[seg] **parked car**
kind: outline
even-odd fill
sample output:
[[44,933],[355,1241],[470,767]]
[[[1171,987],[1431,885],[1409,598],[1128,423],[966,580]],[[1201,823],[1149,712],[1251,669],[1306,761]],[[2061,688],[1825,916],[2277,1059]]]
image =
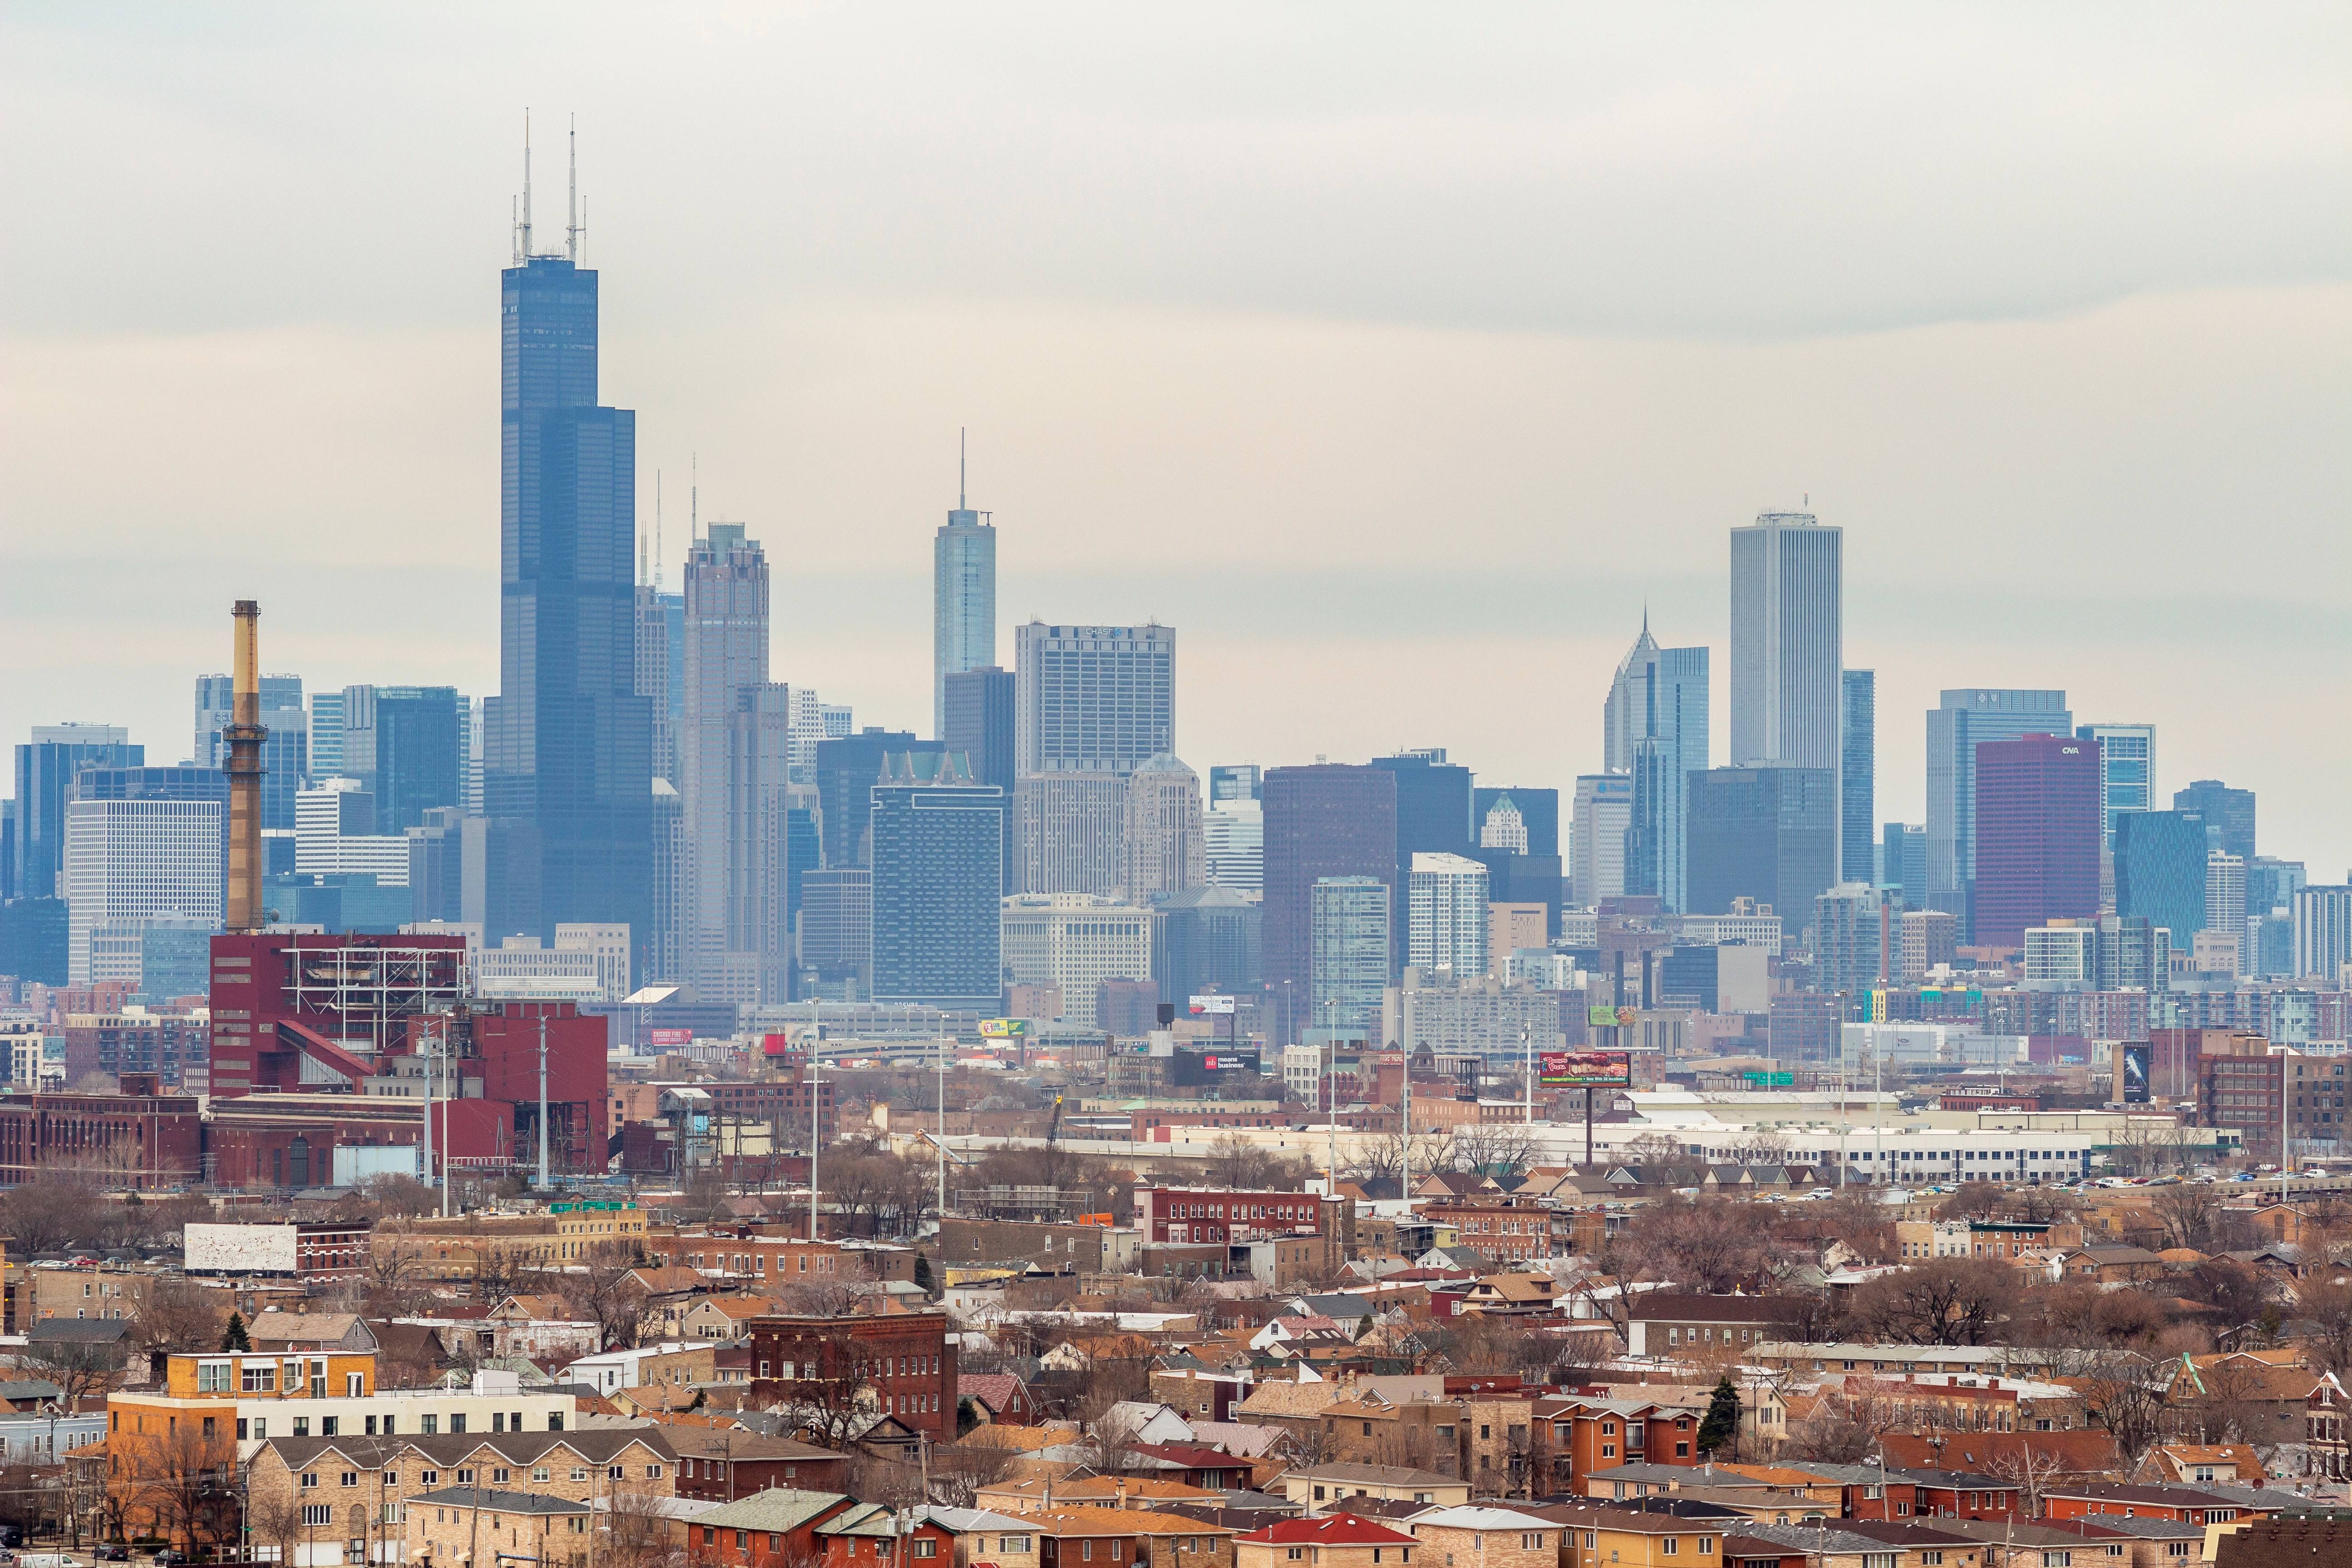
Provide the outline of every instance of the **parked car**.
[[126,1563],[131,1559],[128,1546],[110,1544],[101,1544],[93,1548],[92,1556],[96,1561]]
[[154,1552],[152,1561],[156,1568],[184,1568],[194,1561],[187,1553],[167,1547]]

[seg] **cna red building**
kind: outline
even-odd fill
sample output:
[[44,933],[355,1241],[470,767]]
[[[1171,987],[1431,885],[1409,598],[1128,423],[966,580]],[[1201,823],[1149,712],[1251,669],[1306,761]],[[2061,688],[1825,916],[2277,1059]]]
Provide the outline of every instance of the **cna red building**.
[[2022,948],[2024,931],[2055,918],[2091,919],[2099,913],[2102,832],[2101,743],[2094,739],[2031,734],[2011,740],[1982,742],[1975,747],[1976,823],[1973,942],[1979,947]]

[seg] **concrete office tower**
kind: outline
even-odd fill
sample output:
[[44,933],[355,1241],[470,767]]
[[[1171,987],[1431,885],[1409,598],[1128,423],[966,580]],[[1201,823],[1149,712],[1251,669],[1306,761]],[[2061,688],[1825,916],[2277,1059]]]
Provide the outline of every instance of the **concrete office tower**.
[[1115,773],[1066,773],[1034,774],[1020,779],[1013,795],[1018,822],[1013,837],[1020,854],[1019,891],[1042,894],[1066,892],[1109,897],[1124,887],[1126,873],[1127,781]]
[[411,893],[411,920],[419,922],[464,923],[464,814],[457,807],[441,807],[428,812],[426,822],[407,830],[408,868],[407,881]]
[[811,870],[803,875],[798,933],[797,984],[802,999],[855,1002],[871,999],[873,947],[872,872],[863,868]]
[[2118,821],[2124,814],[2157,810],[2154,794],[2155,726],[2147,723],[2086,723],[2076,726],[2076,738],[2100,742],[2103,772],[2102,793],[2105,839],[2112,851]]
[[1845,882],[1874,883],[1874,735],[1875,693],[1874,670],[1843,671],[1842,735],[1840,770],[1841,829],[1841,877]]
[[1213,765],[1210,773],[1208,807],[1203,817],[1205,875],[1210,885],[1254,895],[1263,890],[1264,878],[1263,770],[1255,764]]
[[1528,837],[1525,817],[1510,796],[1506,794],[1490,808],[1480,816],[1477,842],[1479,847],[1523,855],[1528,853]]
[[1126,774],[1151,755],[1174,752],[1172,702],[1175,632],[1160,626],[1049,626],[1034,621],[1016,629],[1016,760],[1019,775],[1066,772]]
[[1391,889],[1381,878],[1359,876],[1317,879],[1311,888],[1311,973],[1306,1009],[1290,1024],[1294,1033],[1315,1027],[1350,1035],[1376,1029],[1390,976]]
[[[952,673],[945,678],[945,713],[940,739],[948,751],[964,755],[975,783],[1000,788],[1012,800],[1017,781],[1016,762],[1015,678],[1010,670],[989,666]],[[1005,865],[1008,879],[1017,875],[1017,826],[1013,814],[1006,814]]]
[[1420,853],[1413,855],[1409,871],[1408,963],[1423,970],[1447,973],[1461,980],[1486,973],[1488,966],[1489,901],[1487,870],[1481,862],[1457,855]]
[[310,697],[309,734],[310,765],[302,782],[310,783],[341,773],[343,761],[344,695],[339,690],[313,692]]
[[1684,862],[1687,810],[1687,776],[1709,766],[1709,651],[1705,647],[1661,648],[1653,638],[1645,616],[1638,639],[1618,667],[1604,707],[1604,768],[1636,780],[1622,891],[1658,895],[1667,910],[1682,910],[1687,884]]
[[944,782],[962,775],[943,766],[933,784],[878,783],[871,788],[872,992],[875,1002],[916,1004],[992,1014],[1001,1001],[1002,792],[991,786]]
[[651,782],[653,852],[651,860],[650,931],[644,972],[648,983],[681,984],[687,979],[682,958],[684,875],[687,849],[682,798],[670,780],[656,775]]
[[145,921],[168,912],[191,917],[217,931],[225,915],[226,788],[221,784],[215,798],[92,798],[79,795],[66,806],[60,888],[68,908],[68,983],[78,985],[110,980],[142,980],[140,938]]
[[996,535],[989,514],[968,509],[962,489],[961,453],[959,506],[948,513],[948,521],[936,531],[934,552],[934,682],[935,702],[933,735],[945,737],[947,722],[949,678],[961,672],[996,666]]
[[34,727],[29,743],[17,745],[15,752],[16,867],[13,882],[16,897],[29,900],[64,896],[59,876],[64,852],[66,807],[73,797],[76,776],[84,767],[132,768],[144,764],[143,746],[129,742],[127,729],[104,724],[68,723]]
[[1838,849],[1835,770],[1813,768],[1717,768],[1692,778],[1689,837],[1691,914],[1727,914],[1737,899],[1746,898],[1780,914],[1784,930],[1793,934],[1813,917],[1815,899],[1833,883]]
[[2251,861],[2256,857],[2256,798],[2254,791],[2231,788],[2216,780],[2200,780],[2174,794],[2174,809],[2200,812],[2208,828],[2210,846]]
[[467,816],[482,816],[484,743],[480,700],[458,694],[460,763],[459,809]]
[[380,815],[376,803],[357,779],[340,775],[298,792],[295,871],[300,875],[373,874],[379,887],[406,886],[411,853],[407,835],[378,835],[373,829]]
[[1957,918],[1948,911],[1927,910],[1905,910],[1898,918],[1894,977],[1898,984],[1919,985],[1939,966],[1951,964],[1956,957]]
[[1010,984],[1056,987],[1064,999],[1062,1021],[1080,1028],[1098,1027],[1097,1001],[1103,980],[1149,980],[1150,973],[1152,910],[1121,900],[1071,893],[1012,895],[1002,900],[1001,927],[1004,973]]
[[1822,526],[1811,512],[1761,512],[1754,524],[1731,530],[1730,634],[1731,762],[1739,766],[1790,766],[1840,771],[1843,697],[1842,528]]
[[[1396,774],[1385,769],[1345,764],[1271,768],[1264,774],[1264,965],[1274,1028],[1282,1043],[1297,1043],[1298,1030],[1320,1023],[1310,1016],[1315,888],[1325,879],[1370,878],[1388,889],[1395,873]],[[1389,945],[1384,934],[1378,952],[1385,985]]]
[[1854,996],[1888,981],[1895,933],[1894,915],[1881,890],[1867,883],[1851,880],[1833,885],[1816,897],[1812,915],[1816,964],[1813,990]]
[[459,805],[463,774],[458,694],[454,688],[355,685],[345,688],[342,776],[353,779],[373,798],[377,819],[370,831],[380,836],[397,836],[424,822],[427,810]]
[[1147,759],[1126,782],[1124,837],[1124,883],[1129,898],[1139,902],[1207,885],[1202,806],[1199,776],[1171,754]]
[[1206,887],[1155,900],[1151,973],[1160,985],[1160,1000],[1184,1010],[1192,995],[1213,992],[1255,995],[1263,984],[1262,906],[1255,899],[1224,887]]
[[1595,909],[1601,900],[1623,896],[1626,891],[1625,852],[1633,818],[1634,782],[1630,775],[1580,775],[1572,805],[1570,868],[1573,903],[1580,909]]
[[735,728],[742,693],[768,689],[771,627],[771,574],[764,552],[740,523],[715,522],[691,547],[684,568],[686,637],[685,720],[677,738],[686,842],[682,960],[698,987],[722,983],[739,1002],[745,979],[722,982],[723,954],[733,950],[730,912],[730,869],[738,861],[729,836],[739,821],[733,797]]
[[2305,863],[2263,856],[2249,860],[2246,872],[2247,907],[2250,916],[2291,910],[2294,894],[2309,881]]
[[2244,936],[2247,911],[2246,892],[2246,863],[2242,858],[2219,849],[2209,851],[2206,859],[2205,884],[2205,918],[2202,929],[2218,934]]
[[551,942],[557,923],[627,924],[641,944],[650,932],[654,700],[637,689],[634,594],[636,552],[635,412],[599,405],[599,274],[577,265],[576,231],[562,255],[533,252],[527,180],[515,257],[501,277],[500,692],[485,701],[484,813],[517,876],[502,879],[509,918],[530,917],[524,929]]
[[[265,831],[290,831],[294,825],[294,796],[307,778],[310,766],[309,716],[305,709],[301,677],[290,675],[265,676],[259,677],[260,722],[268,732],[263,747],[262,825]],[[220,767],[226,757],[221,731],[232,721],[234,677],[210,673],[195,678],[195,731],[191,758],[199,767]]]
[[1977,753],[1982,744],[2032,734],[2070,736],[2073,726],[2063,690],[1968,689],[1943,690],[1938,707],[1927,713],[1927,906],[1957,914],[1963,943],[1972,941],[1970,891],[1975,877]]
[[728,780],[725,840],[725,953],[722,964],[698,982],[702,1000],[779,1004],[792,1000],[789,904],[791,780],[791,691],[785,685],[771,683],[738,688],[728,733]]
[[2120,916],[2145,918],[2155,927],[2169,931],[2174,948],[2189,952],[2195,932],[2209,927],[2206,911],[2207,830],[2202,816],[2194,811],[2131,812],[2116,819],[2112,860],[2116,910]]
[[2306,885],[2295,892],[2293,911],[2294,971],[2299,978],[2344,984],[2347,966],[2352,964],[2352,885]]
[[1975,946],[2021,949],[2025,929],[2058,919],[2091,920],[2099,912],[2099,864],[2103,830],[2098,742],[2075,739],[2063,730],[2056,734],[2032,734],[1978,745],[1975,756],[1976,841]]
[[1883,827],[1880,860],[1881,885],[1898,892],[1905,908],[1916,910],[1927,908],[1927,831],[1924,826],[1889,823]]

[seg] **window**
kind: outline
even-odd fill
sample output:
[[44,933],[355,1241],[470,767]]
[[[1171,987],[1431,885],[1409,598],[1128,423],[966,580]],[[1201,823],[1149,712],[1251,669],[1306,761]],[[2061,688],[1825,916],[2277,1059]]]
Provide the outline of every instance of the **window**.
[[456,1483],[460,1486],[470,1486],[475,1484],[477,1471],[471,1468],[459,1468],[456,1473]]
[[241,1391],[247,1393],[273,1393],[276,1386],[276,1367],[268,1363],[245,1363],[241,1368],[240,1385]]
[[321,1436],[333,1436],[338,1435],[339,1424],[339,1416],[327,1415],[320,1418],[320,1426]]
[[1092,1540],[1087,1540],[1081,1542],[1082,1549],[1081,1553],[1082,1560],[1091,1561],[1094,1555],[1094,1543]]
[[364,1381],[362,1373],[354,1372],[346,1374],[346,1397],[362,1397],[364,1394]]
[[428,1414],[422,1417],[422,1435],[436,1435],[438,1431],[438,1415]]
[[503,1467],[493,1468],[492,1479],[494,1483],[503,1484],[509,1482],[511,1478],[509,1468]]
[[223,1394],[230,1392],[231,1383],[232,1363],[225,1360],[215,1363],[198,1363],[196,1389],[198,1394]]
[[914,1542],[913,1556],[919,1559],[936,1557],[937,1542],[932,1538],[919,1538]]
[[551,1479],[551,1469],[547,1467],[541,1466],[533,1468],[531,1474],[532,1480],[536,1483],[545,1483]]
[[1661,1555],[1669,1556],[1678,1555],[1679,1550],[1679,1538],[1671,1536],[1661,1538],[1660,1549]]
[[646,1465],[645,1469],[646,1479],[661,1479],[663,1473],[663,1467],[658,1463]]
[[357,1472],[341,1472],[340,1477],[340,1484],[343,1489],[355,1488],[359,1483],[359,1478]]
[[[2042,1554],[2043,1568],[2071,1568],[2072,1559],[2070,1551],[2059,1550],[2057,1551],[2045,1551]],[[1893,1560],[1889,1557],[1889,1568]]]
[[467,1429],[467,1416],[463,1413],[455,1413],[450,1415],[448,1431],[453,1435],[465,1433]]
[[574,1482],[586,1481],[589,1478],[589,1470],[584,1467],[573,1467],[571,1471],[569,1479]]
[[292,1435],[299,1437],[310,1436],[310,1418],[306,1416],[295,1416],[293,1420],[293,1430]]
[[302,1511],[302,1522],[307,1527],[318,1527],[331,1526],[331,1505],[304,1505]]
[[429,1488],[438,1484],[439,1477],[439,1471],[432,1469],[427,1469],[420,1472],[420,1484]]
[[1025,1536],[1004,1536],[998,1539],[998,1552],[1002,1554],[1024,1554],[1030,1552],[1030,1538]]
[[319,1477],[316,1472],[303,1472],[300,1478],[300,1489],[316,1489],[320,1483]]

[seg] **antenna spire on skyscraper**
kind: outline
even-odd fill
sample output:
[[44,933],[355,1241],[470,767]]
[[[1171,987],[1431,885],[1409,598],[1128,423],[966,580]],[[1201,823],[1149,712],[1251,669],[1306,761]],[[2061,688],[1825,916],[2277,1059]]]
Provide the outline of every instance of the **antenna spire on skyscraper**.
[[525,111],[523,175],[520,220],[518,226],[515,261],[518,266],[525,264],[530,258],[532,245],[530,110],[527,105]]
[[959,427],[959,510],[967,510],[966,490],[966,433],[964,427]]
[[578,247],[582,227],[579,222],[579,205],[577,187],[576,132],[576,114],[568,131],[569,154],[569,183],[567,217],[567,258],[576,266],[579,260]]
[[655,540],[655,554],[653,574],[653,584],[658,592],[662,584],[662,495],[661,472],[656,469],[656,521]]

